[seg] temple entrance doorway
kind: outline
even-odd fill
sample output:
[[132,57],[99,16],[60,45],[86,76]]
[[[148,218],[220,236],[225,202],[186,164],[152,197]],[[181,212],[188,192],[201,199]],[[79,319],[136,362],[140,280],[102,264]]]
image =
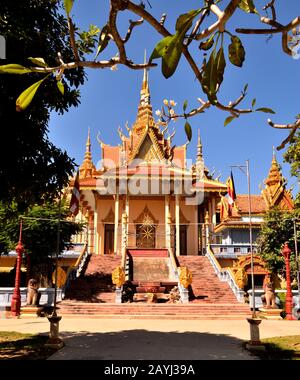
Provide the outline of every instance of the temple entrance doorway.
[[105,228],[104,247],[104,254],[113,254],[114,252],[114,224],[105,224]]

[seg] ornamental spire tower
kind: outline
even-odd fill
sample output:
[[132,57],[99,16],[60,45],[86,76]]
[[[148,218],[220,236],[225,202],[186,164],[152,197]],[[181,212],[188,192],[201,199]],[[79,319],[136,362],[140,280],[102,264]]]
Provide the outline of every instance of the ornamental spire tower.
[[[146,68],[144,69],[142,87],[140,93],[140,99],[138,109],[137,118],[135,123],[133,127],[133,131],[138,135],[144,132],[148,128],[154,127],[155,123],[153,117],[153,113],[150,95],[149,84],[148,73],[148,69]],[[144,62],[146,65],[146,52],[145,50]]]
[[90,134],[90,128],[88,128],[88,135],[86,144],[86,148],[84,160],[80,167],[79,171],[80,173],[80,178],[85,178],[92,177],[93,174],[96,169],[92,161],[91,147]]
[[202,179],[204,178],[204,169],[205,171],[204,163],[202,147],[201,139],[200,134],[200,130],[198,127],[198,135],[197,150],[196,169],[197,178]]
[[272,161],[268,176],[264,183],[265,183],[265,189],[262,190],[262,194],[268,208],[270,208],[274,206],[278,206],[283,209],[287,209],[289,210],[293,209],[293,202],[292,197],[290,191],[286,190],[286,181],[282,174],[281,170],[276,158],[275,150],[273,147]]

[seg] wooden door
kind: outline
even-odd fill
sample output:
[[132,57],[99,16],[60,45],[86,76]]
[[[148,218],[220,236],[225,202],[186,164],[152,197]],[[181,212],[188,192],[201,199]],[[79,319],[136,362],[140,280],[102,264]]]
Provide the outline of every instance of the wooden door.
[[114,224],[105,224],[105,230],[104,249],[104,254],[113,254],[114,252]]

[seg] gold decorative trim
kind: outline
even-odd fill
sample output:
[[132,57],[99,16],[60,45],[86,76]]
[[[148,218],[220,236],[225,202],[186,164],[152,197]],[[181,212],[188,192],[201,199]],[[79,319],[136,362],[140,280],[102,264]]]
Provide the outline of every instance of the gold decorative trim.
[[146,225],[148,224],[157,225],[159,222],[153,215],[146,205],[143,210],[140,214],[133,222],[136,224],[141,224]]

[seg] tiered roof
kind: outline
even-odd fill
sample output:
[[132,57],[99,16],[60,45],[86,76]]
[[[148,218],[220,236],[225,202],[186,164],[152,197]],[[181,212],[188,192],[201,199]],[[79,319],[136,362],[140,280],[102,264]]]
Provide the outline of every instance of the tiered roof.
[[192,184],[191,188],[193,192],[207,191],[226,194],[227,190],[226,185],[212,178],[204,164],[200,134],[198,135],[197,156],[196,162],[190,170],[186,166],[186,148],[187,144],[180,146],[173,146],[172,141],[174,135],[165,136],[166,128],[162,131],[160,125],[154,121],[149,87],[148,72],[145,68],[136,119],[131,129],[126,124],[127,136],[119,127],[118,132],[121,140],[121,144],[117,146],[112,146],[105,143],[98,138],[102,152],[102,167],[97,171],[92,161],[90,146],[90,131],[87,138],[85,158],[80,168],[80,188],[91,189],[104,185],[105,178],[118,178],[120,179],[134,175],[135,177],[144,178],[151,175],[151,178],[190,179]]

